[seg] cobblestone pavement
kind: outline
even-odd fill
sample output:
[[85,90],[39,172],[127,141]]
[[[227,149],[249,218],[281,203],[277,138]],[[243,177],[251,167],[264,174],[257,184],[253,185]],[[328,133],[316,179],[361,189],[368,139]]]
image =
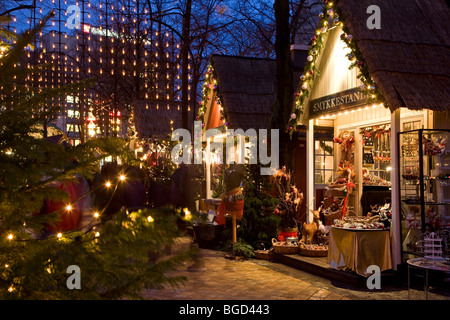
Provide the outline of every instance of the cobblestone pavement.
[[[176,271],[171,272],[172,275],[185,276],[188,280],[178,287],[173,288],[169,286],[159,290],[155,289],[146,291],[144,295],[147,298],[157,300],[408,300],[408,290],[406,285],[381,284],[381,290],[373,290],[349,287],[348,285],[336,283],[320,277],[277,263],[261,260],[250,259],[246,260],[234,260],[226,258],[226,253],[218,251],[203,249],[199,249],[198,258],[196,264],[191,262],[181,267]],[[429,294],[429,300],[450,300],[450,285],[448,282],[436,292],[430,287]],[[425,300],[425,295],[423,288],[423,279],[416,279],[410,292],[412,300]]]

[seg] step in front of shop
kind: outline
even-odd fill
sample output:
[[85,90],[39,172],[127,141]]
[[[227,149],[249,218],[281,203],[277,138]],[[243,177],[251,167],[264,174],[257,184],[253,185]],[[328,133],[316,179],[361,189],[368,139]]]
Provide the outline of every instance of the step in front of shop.
[[[331,268],[326,261],[326,257],[317,257],[313,258],[309,257],[304,257],[298,254],[281,254],[275,253],[274,262],[280,263],[290,267],[316,275],[327,279],[333,282],[338,282],[358,288],[365,288],[367,285],[367,278],[359,275],[353,272],[338,270]],[[392,272],[383,272],[382,275],[383,280],[393,281],[396,275]]]

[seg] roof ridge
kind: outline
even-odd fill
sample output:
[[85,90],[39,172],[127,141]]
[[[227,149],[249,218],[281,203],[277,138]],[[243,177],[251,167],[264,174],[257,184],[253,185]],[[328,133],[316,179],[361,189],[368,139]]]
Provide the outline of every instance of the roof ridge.
[[273,58],[268,58],[254,57],[246,56],[230,55],[216,54],[212,54],[211,57],[218,57],[233,58],[240,59],[257,60],[275,61],[277,60]]

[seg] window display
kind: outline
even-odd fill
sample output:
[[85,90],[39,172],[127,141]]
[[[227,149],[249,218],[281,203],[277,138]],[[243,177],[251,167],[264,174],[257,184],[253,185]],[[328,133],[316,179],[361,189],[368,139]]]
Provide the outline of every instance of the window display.
[[448,242],[448,236],[450,228],[450,148],[446,145],[450,135],[450,130],[433,130],[421,129],[399,133],[399,157],[402,224],[402,242],[403,254],[406,259],[417,255],[424,256],[424,233],[435,232],[443,241],[443,256],[450,257]]
[[360,133],[362,136],[363,154],[363,186],[391,186],[391,178],[390,174],[391,168],[391,157],[390,146],[391,130],[390,125],[386,124],[385,125],[365,127],[360,129]]

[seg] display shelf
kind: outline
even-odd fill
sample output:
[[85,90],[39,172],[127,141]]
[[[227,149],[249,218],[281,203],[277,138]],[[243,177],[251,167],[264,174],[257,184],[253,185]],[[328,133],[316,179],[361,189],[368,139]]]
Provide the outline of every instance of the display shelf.
[[[404,260],[418,256],[423,256],[428,254],[429,245],[425,246],[422,235],[434,232],[438,237],[450,231],[450,148],[446,147],[450,136],[450,130],[436,130],[420,129],[399,133],[399,169],[400,201],[402,216],[401,230],[402,240],[402,251]],[[442,241],[442,251],[444,255],[449,253],[447,241]]]
[[360,133],[362,136],[362,152],[363,168],[369,172],[366,173],[372,177],[365,179],[366,183],[362,184],[365,186],[391,186],[391,176],[390,171],[391,163],[390,138],[390,126],[387,124],[379,126],[361,128]]

